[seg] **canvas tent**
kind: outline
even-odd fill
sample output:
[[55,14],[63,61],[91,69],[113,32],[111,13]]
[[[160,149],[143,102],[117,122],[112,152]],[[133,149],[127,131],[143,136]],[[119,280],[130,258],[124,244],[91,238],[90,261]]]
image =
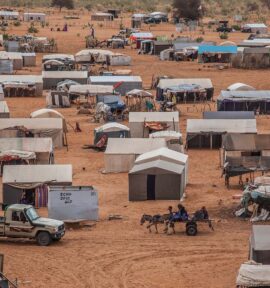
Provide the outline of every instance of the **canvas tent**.
[[110,13],[98,12],[96,13],[91,15],[91,21],[112,21],[114,20],[114,16]]
[[26,195],[25,201],[38,207],[43,207],[47,206],[48,192],[48,185],[53,186],[58,186],[62,185],[65,186],[72,185],[72,165],[8,165],[4,166],[3,177],[3,204],[6,205],[21,203],[23,191]]
[[14,52],[10,52],[2,51],[0,53],[0,61],[5,60],[11,60],[13,65],[13,69],[16,70],[21,70],[23,67],[23,58],[21,53]]
[[19,12],[15,11],[12,11],[0,10],[0,19],[5,20],[18,20],[19,18]]
[[186,148],[211,148],[209,149],[217,148],[221,148],[222,144],[222,135],[229,133],[253,134],[257,133],[256,123],[256,119],[187,119],[187,129]]
[[250,240],[250,252],[249,259],[261,264],[265,265],[269,265],[270,263],[270,241],[269,243],[270,235],[270,226],[268,225],[252,225],[252,230]]
[[50,186],[48,194],[48,214],[50,218],[60,220],[80,220],[78,219],[97,221],[98,219],[98,194],[95,188],[91,186]]
[[[200,89],[204,89],[206,94],[205,96],[205,100],[209,100],[209,101],[213,98],[214,92],[214,88],[211,80],[202,78],[200,79],[183,79],[177,78],[179,79],[160,79],[156,92],[156,98],[159,102],[164,100],[164,92],[165,94],[168,89],[174,90],[179,93],[176,93],[176,98],[180,98],[176,101],[181,102],[185,100],[187,102],[192,101],[193,103],[196,95],[196,91],[197,89],[200,93]],[[197,87],[191,87],[195,85]],[[190,89],[190,94],[189,92]]]
[[242,83],[235,83],[233,84],[229,86],[228,85],[227,91],[252,91],[256,90],[255,88],[249,85]]
[[167,146],[168,148],[177,152],[179,152],[184,153],[184,149],[183,144],[182,134],[178,132],[174,131],[160,131],[158,132],[150,133],[149,138],[162,138],[166,140]]
[[92,85],[100,85],[113,86],[115,87],[115,91],[121,94],[121,96],[125,96],[128,92],[134,89],[142,89],[142,80],[140,76],[90,76],[88,80],[88,83]]
[[103,135],[105,135],[109,138],[130,138],[130,130],[127,126],[120,124],[116,122],[111,122],[103,125],[94,129],[94,144],[97,144],[100,139],[101,139]]
[[131,133],[131,138],[148,138],[149,134],[159,131],[166,130],[179,132],[179,112],[129,112],[129,125]]
[[114,52],[108,50],[96,49],[85,49],[80,51],[75,55],[75,59],[76,63],[106,63],[107,60],[110,55],[114,55]]
[[44,89],[51,89],[56,88],[58,83],[65,80],[70,80],[75,81],[81,84],[87,84],[88,71],[42,71],[42,75],[44,84]]
[[6,97],[22,97],[27,96],[34,97],[34,96],[38,97],[42,96],[43,90],[43,83],[42,76],[36,75],[0,75],[0,84],[2,84],[5,96]]
[[222,91],[217,99],[217,107],[218,111],[254,111],[260,114],[270,114],[270,91],[258,90],[254,91]]
[[128,172],[132,168],[135,161],[138,156],[146,152],[157,149],[162,147],[166,147],[166,141],[163,139],[149,139],[133,138],[109,138],[108,141],[106,150],[104,155],[105,167],[105,173],[115,173]]
[[44,13],[28,12],[27,12],[23,14],[23,17],[24,21],[28,22],[31,21],[45,22],[46,18],[46,14]]
[[136,165],[154,161],[160,160],[173,163],[184,166],[184,175],[185,173],[184,182],[184,187],[187,185],[188,181],[188,155],[174,151],[170,149],[166,148],[158,148],[160,149],[153,150],[149,152],[147,152],[141,155],[136,159],[135,164]]
[[232,111],[205,111],[207,112],[203,112],[203,119],[255,119],[255,115],[254,112],[250,111],[236,111],[238,112]]
[[228,178],[256,171],[266,172],[270,170],[270,135],[266,134],[241,134],[236,133],[232,134],[227,134],[223,136],[221,155],[221,162],[224,167],[224,173]]
[[155,160],[157,161],[148,162],[141,164],[135,164],[131,171],[129,173],[129,201],[157,200],[179,200],[182,198],[184,191],[184,167],[181,165],[161,160]]
[[10,118],[10,114],[8,106],[6,101],[0,101],[0,118]]
[[47,108],[66,108],[71,106],[70,101],[68,93],[65,91],[49,91],[46,96],[46,104]]
[[237,287],[251,288],[253,287],[266,288],[270,287],[270,265],[262,265],[254,263],[244,263],[246,264],[242,264],[239,270],[236,282]]
[[21,151],[30,152],[34,152],[36,156],[36,163],[39,164],[50,164],[54,163],[54,154],[52,140],[51,138],[0,138],[0,150],[1,152],[14,150]]
[[0,138],[10,138],[23,137],[30,136],[40,138],[52,138],[54,148],[55,147],[63,147],[63,123],[62,119],[52,118],[42,118],[38,119],[24,118],[9,118],[7,119],[0,119]]
[[267,26],[263,23],[248,23],[244,25],[243,24],[242,31],[250,33],[264,34],[268,32],[268,30]]

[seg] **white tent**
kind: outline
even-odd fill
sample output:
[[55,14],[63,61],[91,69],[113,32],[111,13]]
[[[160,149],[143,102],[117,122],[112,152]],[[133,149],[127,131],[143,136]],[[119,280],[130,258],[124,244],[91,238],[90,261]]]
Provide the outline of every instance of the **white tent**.
[[149,138],[162,138],[166,140],[168,148],[175,151],[179,152],[184,153],[184,149],[183,144],[182,134],[178,132],[174,131],[160,131],[158,132],[150,133]]
[[113,55],[115,53],[113,52],[108,50],[94,49],[86,49],[78,52],[75,56],[75,61],[78,63],[90,62],[94,57],[95,62],[99,63],[106,62],[107,58],[107,56]]
[[128,172],[132,168],[135,161],[138,156],[146,152],[157,149],[162,147],[166,147],[166,141],[163,139],[158,139],[140,138],[136,139],[132,138],[109,138],[106,150],[104,155],[105,167],[105,173],[115,173]]
[[249,85],[242,83],[235,83],[233,84],[229,86],[228,86],[227,90],[230,91],[252,91],[256,90],[255,88]]

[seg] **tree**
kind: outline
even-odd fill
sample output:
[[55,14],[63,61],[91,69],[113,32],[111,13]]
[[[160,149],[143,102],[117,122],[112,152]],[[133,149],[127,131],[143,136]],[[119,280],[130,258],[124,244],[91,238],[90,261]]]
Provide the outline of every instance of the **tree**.
[[74,9],[74,4],[73,0],[52,0],[51,5],[53,7],[59,7],[60,12],[63,7],[64,7],[68,9]]
[[181,18],[192,20],[199,20],[202,16],[202,7],[201,0],[174,0],[173,2],[173,6],[175,11],[175,15],[176,17]]
[[264,5],[269,9],[270,9],[270,0],[261,0],[261,1],[263,4]]

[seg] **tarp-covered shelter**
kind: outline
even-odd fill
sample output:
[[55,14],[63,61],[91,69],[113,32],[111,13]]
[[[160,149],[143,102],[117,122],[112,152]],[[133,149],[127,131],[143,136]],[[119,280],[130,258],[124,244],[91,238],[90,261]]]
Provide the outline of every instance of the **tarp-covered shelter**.
[[221,148],[222,144],[222,136],[227,133],[256,134],[257,132],[256,119],[187,119],[187,129],[186,148],[209,148],[211,149],[216,148]]
[[115,87],[115,91],[121,94],[121,96],[125,96],[127,92],[128,92],[134,89],[142,89],[142,80],[140,76],[90,76],[88,80],[88,83],[92,85],[100,85],[113,86]]
[[265,265],[269,265],[270,263],[270,240],[269,242],[270,236],[270,225],[252,225],[252,230],[250,238],[250,252],[249,259],[261,264]]
[[90,186],[50,186],[48,194],[48,216],[53,219],[62,220],[90,220],[94,221],[98,220],[98,193],[94,187]]
[[72,185],[72,165],[5,165],[3,172],[3,204],[7,205],[19,203],[26,204],[31,204],[37,207],[46,207],[48,200],[48,186],[61,186],[59,185],[67,186]]
[[23,58],[21,53],[15,52],[11,52],[1,51],[0,54],[0,61],[3,60],[11,60],[13,64],[13,69],[16,70],[21,70],[23,67]]
[[255,88],[249,85],[242,83],[235,83],[233,84],[229,86],[228,85],[227,91],[252,91],[256,90]]
[[10,118],[10,114],[8,106],[6,101],[0,101],[0,118]]
[[131,65],[131,64],[132,59],[131,56],[118,53],[116,53],[114,54],[109,56],[109,64],[112,66],[127,66]]
[[27,137],[48,138],[52,138],[54,148],[55,147],[63,147],[63,123],[62,119],[54,118],[42,118],[38,119],[26,118],[7,118],[5,119],[0,119],[0,138],[6,138]]
[[[156,92],[156,99],[163,102],[165,94],[168,90],[175,92],[177,102],[181,102],[185,101],[188,102],[194,102],[194,99],[201,102],[201,98],[204,100],[212,100],[214,93],[214,88],[211,79],[200,78],[196,79],[197,78],[189,79],[178,78],[176,79],[160,79]],[[199,96],[203,93],[202,89],[205,90],[204,97]]]
[[166,147],[166,143],[165,139],[133,138],[109,138],[108,141],[106,150],[104,155],[105,167],[105,173],[115,173],[128,172],[132,168],[137,157],[142,154],[159,148]]
[[66,63],[67,64],[73,64],[74,66],[75,62],[75,57],[73,55],[69,54],[61,54],[57,53],[55,54],[48,54],[43,56],[42,59],[42,63],[43,63],[50,60],[55,60]]
[[150,32],[135,32],[130,35],[130,40],[132,43],[136,43],[136,47],[138,50],[141,46],[141,42],[145,40],[156,40],[156,36],[155,38],[154,35]]
[[108,61],[108,57],[115,54],[111,51],[110,50],[94,49],[85,49],[80,51],[75,55],[75,59],[76,63],[105,63]]
[[203,112],[203,119],[255,119],[255,115],[253,111],[236,111],[238,112],[232,111],[205,111],[207,112]]
[[236,283],[237,287],[252,288],[252,287],[263,288],[269,288],[270,286],[270,265],[262,265],[254,263],[241,264],[236,281]]
[[130,129],[126,126],[116,122],[111,122],[103,125],[94,129],[94,144],[97,144],[101,138],[105,135],[108,137],[106,138],[130,138]]
[[201,45],[203,46],[199,46],[198,53],[199,54],[198,61],[200,63],[230,63],[231,61],[231,57],[232,55],[237,53],[237,46],[221,46],[205,45]]
[[[266,69],[270,67],[270,48],[267,46],[270,46],[270,42],[263,45],[262,44],[256,47],[256,45],[252,45],[254,46],[253,48],[251,44],[246,47],[248,48],[241,48],[243,47],[238,48],[238,53],[233,56],[232,59],[232,67],[236,68],[251,69]],[[249,47],[248,46],[251,46],[251,48]]]
[[268,27],[263,23],[247,23],[242,26],[242,31],[245,32],[249,33],[266,34],[268,31]]
[[46,20],[46,15],[45,13],[29,12],[25,12],[23,15],[23,20],[27,22],[34,21],[41,22],[45,22]]
[[113,14],[109,13],[101,12],[96,12],[96,13],[91,15],[91,21],[113,21],[114,19],[114,18]]
[[5,96],[6,97],[27,97],[25,96],[34,97],[38,97],[42,96],[43,90],[43,83],[42,76],[36,75],[0,75],[0,84],[2,84]]
[[129,201],[157,200],[179,200],[182,198],[184,191],[184,168],[182,165],[162,160],[155,160],[157,161],[148,162],[141,164],[135,164],[129,173]]
[[266,134],[243,134],[236,133],[232,134],[227,134],[223,136],[222,147],[222,158],[221,160],[224,167],[224,173],[227,177],[231,177],[248,173],[256,171],[260,171],[265,172],[270,170],[270,135]]
[[58,83],[65,80],[70,80],[75,81],[81,84],[87,84],[88,72],[86,71],[42,71],[42,75],[44,84],[44,89],[51,89],[56,88]]
[[256,90],[252,91],[221,91],[217,99],[217,107],[218,111],[252,111],[261,114],[270,114],[270,91],[266,90],[267,91],[261,90]]
[[158,148],[160,149],[153,150],[149,152],[147,152],[141,155],[136,159],[135,164],[136,165],[159,160],[170,162],[184,166],[184,172],[185,176],[184,181],[184,188],[188,182],[188,155],[174,151],[168,148]]
[[52,164],[54,161],[54,153],[52,139],[50,138],[0,138],[0,150],[1,152],[14,150],[21,151],[30,152],[34,152],[36,156],[36,160],[35,158],[37,164]]
[[66,108],[71,106],[70,101],[68,93],[64,91],[49,91],[46,96],[46,106],[49,108]]
[[36,53],[32,52],[30,53],[21,53],[23,60],[23,66],[26,67],[32,67],[36,66]]
[[171,131],[165,130],[167,131],[160,131],[152,133],[149,136],[149,138],[161,138],[165,139],[167,143],[167,147],[172,150],[183,153],[184,151],[182,135],[181,133],[175,131]]
[[18,20],[19,18],[19,12],[15,11],[0,10],[0,19],[3,20]]
[[162,131],[166,130],[179,132],[179,112],[129,112],[129,125],[131,133],[131,138],[148,138],[150,134],[155,132]]

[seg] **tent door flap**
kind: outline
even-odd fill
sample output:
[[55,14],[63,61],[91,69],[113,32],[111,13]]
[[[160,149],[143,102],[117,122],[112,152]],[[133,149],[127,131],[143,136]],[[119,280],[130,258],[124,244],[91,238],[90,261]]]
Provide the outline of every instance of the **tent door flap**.
[[154,175],[147,175],[147,200],[155,200],[155,184],[156,176]]

